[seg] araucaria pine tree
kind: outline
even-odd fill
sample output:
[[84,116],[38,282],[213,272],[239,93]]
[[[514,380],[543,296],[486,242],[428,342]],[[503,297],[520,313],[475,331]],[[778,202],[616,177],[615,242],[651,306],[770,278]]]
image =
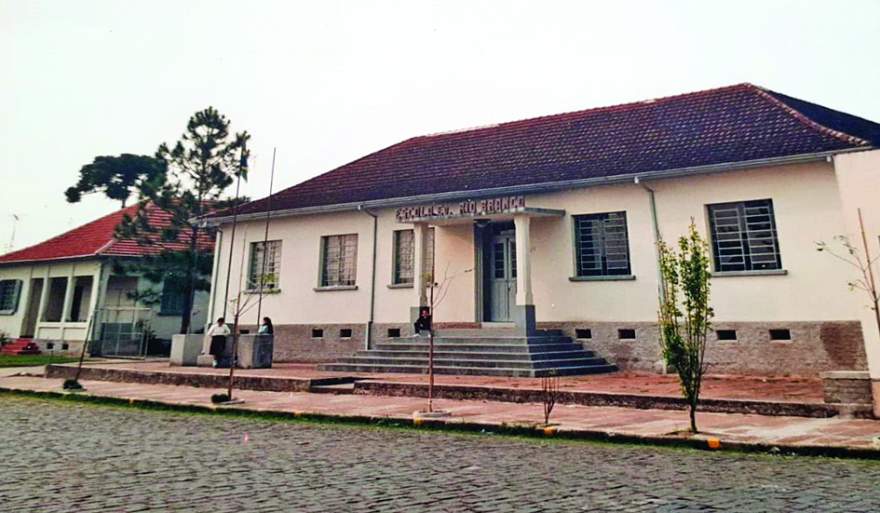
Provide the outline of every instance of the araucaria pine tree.
[[706,370],[704,358],[708,333],[714,313],[710,305],[710,262],[708,245],[698,232],[692,219],[688,235],[679,239],[677,253],[662,241],[658,243],[661,273],[664,287],[659,316],[659,323],[663,356],[668,366],[678,373],[683,396],[689,405],[690,427],[692,432],[697,433],[696,415],[702,380]]
[[[146,257],[136,262],[122,262],[126,270],[139,273],[152,283],[159,285],[164,283],[165,293],[177,293],[182,300],[180,333],[189,332],[195,292],[209,290],[212,257],[210,240],[213,234],[200,218],[217,208],[223,193],[240,174],[245,180],[248,167],[247,132],[232,134],[229,130],[230,121],[211,106],[192,115],[183,136],[172,148],[164,143],[156,151],[156,158],[163,161],[167,170],[159,179],[139,183],[139,207],[134,217],[125,217],[116,230],[119,237],[136,240],[139,244],[156,248]],[[159,302],[158,291],[140,295],[138,299],[144,303]],[[156,221],[161,217],[166,218],[158,228]]]

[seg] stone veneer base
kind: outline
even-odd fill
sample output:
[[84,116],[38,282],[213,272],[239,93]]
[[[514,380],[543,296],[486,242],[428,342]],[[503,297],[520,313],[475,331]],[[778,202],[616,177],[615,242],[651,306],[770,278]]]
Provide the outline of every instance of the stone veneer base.
[[[788,322],[717,322],[710,333],[706,359],[711,373],[753,375],[818,377],[821,372],[844,370],[862,371],[867,369],[860,324],[856,321],[792,321]],[[665,370],[660,349],[658,325],[653,322],[610,322],[571,321],[567,322],[538,322],[538,329],[560,329],[566,335],[615,364],[622,370],[644,371],[661,373]],[[303,362],[322,363],[345,357],[365,348],[366,325],[362,323],[338,324],[312,324],[276,325],[273,359],[278,362]],[[401,338],[412,335],[412,325],[407,322],[395,323],[374,323],[372,343],[398,339],[389,335],[389,330],[397,330]],[[477,323],[437,321],[437,328],[476,328]],[[792,340],[782,341],[771,340],[769,329],[789,329]],[[735,330],[736,340],[718,340],[717,330]],[[592,337],[588,339],[576,338],[578,329],[590,329]],[[621,340],[619,330],[634,330],[635,338]],[[323,338],[311,337],[313,328],[323,330]],[[342,337],[342,330],[351,330],[351,337]],[[242,326],[253,331],[256,326]]]

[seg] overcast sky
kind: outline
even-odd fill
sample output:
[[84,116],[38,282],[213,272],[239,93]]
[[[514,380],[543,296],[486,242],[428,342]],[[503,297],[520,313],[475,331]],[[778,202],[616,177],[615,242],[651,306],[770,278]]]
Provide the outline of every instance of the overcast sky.
[[690,2],[418,1],[280,2],[258,1],[0,1],[0,254],[9,248],[14,214],[18,214],[14,249],[36,243],[117,209],[119,204],[93,195],[78,204],[66,204],[62,191],[76,181],[79,168],[98,155],[116,155],[124,152],[152,154],[160,142],[177,140],[192,112],[212,105],[231,118],[233,130],[252,133],[253,168],[245,193],[254,198],[266,195],[272,146],[279,148],[276,185],[286,187],[414,135],[665,96],[746,81],[880,122],[880,66],[875,62],[880,44],[880,1],[782,1]]

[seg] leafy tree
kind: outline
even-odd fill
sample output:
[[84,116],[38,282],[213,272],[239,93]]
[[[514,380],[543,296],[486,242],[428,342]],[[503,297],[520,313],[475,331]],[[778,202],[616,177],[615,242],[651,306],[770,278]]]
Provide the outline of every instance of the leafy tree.
[[660,307],[659,320],[663,356],[667,364],[677,372],[683,395],[689,406],[690,428],[692,432],[697,433],[696,414],[702,380],[706,370],[704,358],[708,332],[714,312],[710,305],[710,262],[708,245],[698,232],[692,218],[688,235],[679,239],[677,253],[662,241],[658,243],[661,273],[664,284],[664,291]]
[[[155,156],[165,164],[166,171],[161,180],[144,180],[139,183],[139,207],[134,217],[125,216],[117,229],[117,237],[135,240],[141,245],[154,248],[148,255],[135,261],[122,261],[117,264],[126,270],[140,273],[150,282],[158,285],[163,283],[182,298],[180,333],[185,333],[189,330],[195,292],[209,290],[212,256],[211,239],[214,233],[199,219],[225,203],[221,198],[225,190],[239,175],[246,180],[249,155],[247,143],[250,137],[246,132],[232,134],[229,130],[230,121],[211,106],[196,113],[190,118],[185,131],[178,142],[172,146],[162,143]],[[139,299],[146,304],[158,302],[161,297],[157,291],[146,291]]]
[[118,156],[97,156],[92,163],[84,165],[80,170],[80,177],[76,185],[68,188],[65,192],[66,200],[71,203],[79,202],[84,194],[103,192],[108,198],[119,201],[124,208],[133,191],[146,182],[162,180],[166,170],[165,162],[161,159],[149,156],[124,153]]

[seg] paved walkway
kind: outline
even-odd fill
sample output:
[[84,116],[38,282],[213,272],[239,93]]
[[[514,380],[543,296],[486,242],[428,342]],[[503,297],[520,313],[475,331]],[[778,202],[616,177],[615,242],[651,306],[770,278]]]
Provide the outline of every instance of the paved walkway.
[[[738,414],[700,413],[697,418],[704,436],[719,437],[722,446],[768,445],[807,452],[812,448],[851,449],[869,451],[880,457],[880,421],[831,418],[826,419]],[[426,407],[426,400],[418,398],[251,391],[235,391],[235,397],[245,400],[244,404],[222,407],[260,411],[317,414],[348,417],[388,418],[411,421],[413,412]],[[552,418],[560,433],[578,434],[586,436],[623,436],[661,441],[680,439],[687,426],[687,412],[666,410],[643,410],[623,408],[560,405],[554,410]],[[436,400],[435,408],[449,411],[453,416],[443,422],[479,424],[488,429],[500,429],[506,426],[534,426],[542,421],[542,405],[538,403],[518,403],[457,400]],[[154,401],[171,405],[187,405],[213,408],[210,402],[211,395],[222,390],[177,386],[85,381],[86,394],[135,401],[139,400]],[[0,389],[48,392],[60,392],[61,380],[22,376],[0,378]]]
[[[808,403],[823,403],[822,383],[819,378],[738,376],[730,375],[709,375],[704,378],[702,397],[706,399],[744,399],[751,400]],[[668,397],[681,397],[677,376],[648,373],[616,372],[617,373],[560,378],[560,389],[570,391],[595,392],[646,395]],[[349,376],[378,381],[401,383],[426,383],[426,376],[422,374],[376,373],[346,373],[319,371],[314,364],[281,363],[274,365],[272,369],[235,370],[238,376],[263,376],[310,379]],[[434,382],[438,384],[483,386],[504,388],[541,389],[540,378],[518,378],[475,376],[457,376],[437,375]],[[92,367],[108,367],[142,371],[190,374],[194,373],[228,375],[228,369],[189,367],[172,367],[165,361],[134,362],[130,361],[104,362],[88,363]]]

